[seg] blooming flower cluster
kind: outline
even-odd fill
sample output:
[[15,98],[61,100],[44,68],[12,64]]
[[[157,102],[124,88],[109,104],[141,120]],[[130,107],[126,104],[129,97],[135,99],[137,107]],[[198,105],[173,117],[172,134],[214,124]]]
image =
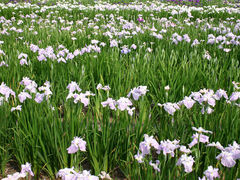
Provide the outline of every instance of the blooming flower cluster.
[[0,86],[0,96],[1,94],[0,99],[0,105],[2,105],[4,101],[7,101],[8,103],[8,100],[11,94],[14,98],[15,96],[15,92],[10,88],[3,82],[2,82]]
[[135,110],[135,107],[130,108],[133,104],[130,99],[129,99],[132,94],[134,100],[138,100],[140,96],[141,96],[145,95],[148,90],[147,91],[147,86],[138,86],[140,87],[135,87],[135,88],[131,90],[127,96],[128,96],[128,98],[122,97],[118,100],[117,101],[111,98],[108,98],[106,101],[102,102],[101,103],[103,107],[110,106],[108,107],[112,110],[116,110],[119,109],[121,111],[127,110],[129,115],[133,116],[133,110]]
[[218,168],[214,168],[211,166],[210,165],[206,171],[204,171],[204,175],[206,175],[201,179],[206,179],[207,177],[208,180],[212,180],[216,178],[219,178],[220,176],[218,172],[219,169]]
[[37,90],[37,86],[38,86],[36,82],[32,80],[27,77],[24,77],[20,84],[24,86],[24,90],[18,95],[19,100],[22,104],[26,99],[32,99],[32,95],[29,94],[35,94],[35,99],[34,97],[35,102],[40,103],[45,99],[48,101],[52,94],[52,91],[50,89],[50,82],[48,81],[47,80],[44,84],[44,86],[40,86]]
[[[181,142],[178,140],[171,141],[169,140],[160,141],[160,145],[153,136],[144,135],[144,141],[141,142],[139,146],[139,150],[134,157],[139,163],[143,163],[145,161],[144,158],[146,159],[146,156],[151,154],[151,149],[155,150],[157,154],[163,153],[164,156],[167,156],[169,153],[173,158],[175,155],[175,151],[179,150],[182,154],[175,165],[179,166],[183,165],[185,173],[189,173],[193,171],[193,166],[195,161],[193,156],[188,154],[191,154],[192,152],[191,148],[198,143],[202,142],[203,143],[207,143],[206,147],[215,147],[222,152],[215,158],[220,161],[222,165],[229,168],[235,166],[236,160],[240,159],[240,145],[234,141],[233,144],[225,148],[218,142],[216,143],[209,143],[209,137],[201,133],[208,133],[212,134],[212,132],[204,129],[202,127],[196,128],[197,127],[192,127],[193,130],[198,132],[192,136],[193,140],[189,145],[189,149],[185,146],[178,144]],[[219,177],[218,168],[214,168],[210,165],[206,171],[204,171],[204,175],[203,179],[206,178],[209,180]],[[158,159],[154,165],[150,160],[149,165],[153,167],[155,170],[160,171],[159,167],[156,167],[161,163]]]
[[109,91],[111,89],[108,85],[104,86],[103,85],[99,83],[100,84],[98,84],[96,89],[99,90],[101,89],[105,91]]
[[[82,172],[78,172],[74,170],[74,167],[70,168],[68,168],[60,169],[56,175],[57,178],[61,178],[63,180],[74,180],[85,179],[97,180],[100,178],[97,176],[91,175],[90,171],[84,170]],[[69,154],[73,154],[80,150],[81,151],[86,151],[86,141],[79,137],[74,137],[74,138],[71,143],[71,145],[67,150]],[[109,174],[108,174],[104,171],[102,171],[99,175],[101,179],[106,179],[111,180],[111,178]]]
[[[162,104],[158,103],[158,106],[163,107],[166,112],[173,116],[176,111],[182,109],[180,108],[184,105],[187,109],[191,109],[196,102],[202,107],[201,112],[203,114],[205,113],[210,114],[214,111],[213,108],[216,104],[216,102],[224,98],[226,103],[238,106],[239,108],[240,104],[236,102],[240,99],[240,92],[238,91],[233,92],[229,97],[226,91],[221,89],[217,90],[214,94],[214,91],[210,89],[202,89],[197,92],[192,92],[189,96],[185,96],[183,100],[174,103],[168,102]],[[23,91],[18,94],[18,98],[21,104],[27,99],[32,99],[34,93],[35,95],[34,102],[41,103],[44,99],[48,101],[52,94],[52,92],[50,89],[50,82],[46,81],[43,86],[37,88],[38,86],[36,82],[32,80],[25,76],[20,83],[24,87]],[[138,100],[140,96],[144,96],[148,90],[146,86],[139,86],[134,88],[129,92],[127,96],[128,98],[122,97],[118,100],[116,100],[109,98],[105,101],[101,102],[103,107],[109,106],[113,111],[118,109],[121,111],[127,110],[129,115],[132,115],[135,107],[131,107],[133,104],[130,99],[128,99],[132,96],[134,100]],[[82,91],[77,83],[72,81],[67,87],[69,91],[68,95],[66,100],[73,98],[75,103],[79,102],[83,103],[85,107],[89,105],[89,96],[94,96],[96,95],[87,90],[85,93],[80,92]],[[3,96],[0,97],[0,106],[4,101],[8,101],[9,96],[11,95],[15,98],[15,92],[11,89],[3,82],[0,87],[0,92]],[[98,84],[97,89],[102,89],[106,91],[110,90],[110,86],[104,86],[104,87],[100,84]],[[233,82],[236,90],[238,90],[238,86],[236,82]],[[17,109],[20,110],[20,105]]]
[[85,170],[81,172],[78,172],[74,171],[74,167],[70,168],[67,168],[59,170],[59,171],[56,176],[57,177],[61,178],[63,180],[70,180],[85,179],[97,180],[100,179],[96,176],[90,174],[90,171]]
[[18,58],[20,61],[20,65],[25,65],[23,64],[28,65],[27,59],[28,55],[24,53],[20,53],[18,57]]
[[215,147],[220,150],[221,150],[221,153],[215,158],[219,160],[220,160],[222,165],[231,168],[229,167],[234,167],[236,163],[236,160],[240,159],[240,145],[235,141],[234,140],[233,145],[229,145],[228,147],[224,148],[219,142],[215,143],[211,143],[207,145],[211,147]]
[[203,114],[205,113],[210,114],[214,111],[213,108],[216,104],[216,101],[218,101],[222,98],[224,98],[226,102],[227,103],[232,104],[238,106],[240,105],[237,103],[236,103],[240,97],[240,92],[237,91],[232,93],[230,97],[228,97],[227,92],[224,90],[221,89],[217,90],[214,94],[214,91],[210,89],[202,89],[197,92],[193,92],[189,95],[191,96],[185,96],[184,99],[178,102],[174,103],[169,102],[161,104],[159,102],[158,106],[163,107],[164,107],[164,110],[168,112],[170,115],[174,115],[174,113],[178,110],[180,110],[180,108],[183,104],[187,109],[191,109],[196,102],[202,107],[201,112]]
[[67,87],[68,90],[69,88],[69,93],[66,99],[67,100],[71,98],[74,98],[74,103],[78,103],[79,102],[83,103],[85,107],[89,105],[89,98],[87,97],[91,96],[95,96],[96,95],[90,92],[91,91],[87,91],[84,93],[79,93],[81,94],[76,93],[76,91],[79,92],[81,92],[81,90],[76,82],[71,82]]
[[[20,83],[20,85],[24,86],[24,87],[23,91],[19,93],[17,97],[18,97],[20,103],[24,103],[25,100],[30,99],[32,99],[34,95],[35,96],[34,100],[38,103],[41,103],[44,99],[48,101],[52,94],[52,92],[50,89],[50,82],[46,81],[42,87],[41,85],[38,89],[38,86],[35,81],[32,80],[27,77],[24,77]],[[8,100],[11,94],[15,99],[15,92],[7,86],[6,85],[5,83],[2,83],[0,87],[0,94],[4,96],[0,96],[0,105],[2,105],[4,101],[8,102]],[[21,109],[22,105],[17,105],[16,107],[12,107],[11,110],[12,111],[18,110],[21,111]]]
[[[85,53],[89,53],[94,52],[99,53],[101,52],[101,48],[100,47],[96,45],[95,41],[93,41],[91,42],[95,44],[91,44],[82,48],[81,50],[77,49],[73,52],[71,52],[63,45],[59,45],[56,51],[54,49],[52,46],[48,46],[47,48],[40,48],[36,45],[32,44],[30,46],[31,51],[35,53],[38,52],[38,56],[37,57],[38,61],[47,61],[48,59],[53,61],[57,61],[58,63],[63,62],[63,63],[67,63],[68,60],[72,60],[79,55],[83,55]],[[103,44],[101,43],[99,44],[103,46]]]
[[56,176],[57,178],[61,178],[63,180],[80,180],[78,179],[83,180],[99,180],[99,178],[100,176],[100,179],[111,180],[112,178],[104,171],[101,172],[101,175],[100,173],[98,178],[98,176],[91,175],[90,171],[84,170],[82,172],[78,172],[74,170],[74,167],[70,168],[66,168],[59,170],[59,171]]
[[189,145],[190,149],[191,148],[195,145],[200,142],[204,143],[208,143],[209,141],[209,137],[205,135],[201,134],[204,133],[212,133],[211,131],[205,130],[204,129],[200,127],[201,128],[197,128],[193,127],[192,129],[195,131],[197,131],[197,133],[195,133],[192,137],[193,140],[192,141]]
[[132,96],[134,100],[138,100],[140,96],[141,96],[145,95],[148,90],[147,91],[147,86],[139,86],[134,88],[129,92],[130,93],[126,96],[130,97],[132,94]]
[[11,175],[9,175],[5,178],[1,179],[4,180],[16,180],[24,178],[28,176],[28,175],[33,176],[34,176],[34,174],[31,169],[31,164],[27,162],[26,164],[21,165],[21,170],[20,174],[19,172],[17,172]]
[[[151,5],[147,3],[143,6],[137,2],[132,3],[127,6],[123,6],[119,4],[114,4],[99,2],[99,1],[92,6],[87,5],[71,4],[64,2],[58,3],[53,6],[47,6],[40,7],[33,4],[14,4],[10,3],[6,5],[1,3],[0,7],[5,9],[12,8],[31,8],[34,12],[25,15],[21,14],[18,21],[13,16],[10,20],[3,16],[1,17],[1,21],[4,25],[4,29],[0,32],[3,36],[9,36],[15,33],[22,34],[27,30],[15,27],[14,25],[17,24],[17,26],[24,25],[24,19],[30,19],[32,24],[30,28],[27,28],[28,32],[33,34],[35,37],[39,33],[37,28],[40,24],[40,29],[46,27],[57,28],[59,24],[60,26],[59,32],[69,32],[71,36],[70,38],[73,42],[77,40],[77,35],[80,34],[86,33],[86,29],[91,29],[93,35],[101,35],[107,38],[107,42],[101,42],[100,40],[92,39],[90,44],[86,45],[80,49],[76,49],[71,52],[71,51],[61,44],[56,48],[50,45],[44,48],[32,43],[26,43],[33,53],[37,53],[37,57],[30,60],[36,59],[39,61],[47,61],[48,59],[60,63],[66,63],[70,60],[77,59],[76,56],[92,53],[101,53],[103,47],[107,46],[118,49],[123,54],[128,54],[138,47],[141,48],[144,46],[134,44],[130,45],[123,43],[122,39],[129,39],[141,34],[147,34],[159,40],[171,40],[172,43],[176,45],[182,42],[187,43],[193,47],[204,43],[208,45],[217,45],[218,48],[224,52],[228,53],[233,51],[233,48],[240,45],[238,32],[239,32],[240,23],[238,19],[232,18],[227,18],[217,26],[214,24],[212,18],[209,22],[208,18],[202,19],[197,18],[195,22],[191,21],[193,17],[192,12],[197,12],[201,14],[206,14],[215,12],[220,13],[235,14],[239,14],[239,9],[231,7],[221,8],[213,6],[207,6],[206,8],[198,7],[178,6],[180,5],[172,6],[156,1],[151,2]],[[57,18],[52,14],[59,9],[64,9],[71,10],[75,9],[83,11],[92,10],[97,10],[106,11],[110,9],[113,11],[126,10],[142,11],[151,13],[150,20],[157,21],[162,28],[158,29],[154,24],[149,23],[140,13],[134,22],[112,14],[109,17],[103,14],[96,14],[93,22],[90,18],[86,17],[75,22],[66,20],[62,17]],[[205,33],[209,30],[214,31],[217,35],[211,33],[207,35],[207,39],[193,39],[190,34],[181,34],[178,32],[171,32],[169,37],[163,35],[165,32],[175,30],[171,28],[184,28],[184,26],[190,26],[194,28],[198,28]],[[20,65],[29,65],[28,55],[24,53],[20,53],[18,57],[20,61]],[[168,18],[164,17],[159,18],[151,12],[160,13],[169,13],[173,15]],[[54,10],[47,15],[47,19],[42,18],[39,13],[48,11],[46,10],[50,9]],[[182,22],[173,16],[177,15],[181,15],[187,13],[187,17]],[[207,50],[203,57],[208,59],[212,59]],[[9,65],[6,61],[0,61],[0,67]],[[152,48],[146,47],[146,52],[152,52]],[[3,50],[0,49],[0,55],[6,56]],[[100,20],[104,21],[102,25],[97,24]],[[25,37],[20,36],[16,38],[21,40]],[[73,26],[81,27],[74,30]],[[54,20],[49,20],[50,16]],[[0,45],[5,42],[0,41]]]
[[109,106],[111,108],[109,109],[115,110],[119,109],[121,111],[127,110],[129,115],[131,115],[132,117],[133,111],[135,108],[133,107],[132,109],[131,106],[133,105],[131,101],[127,98],[123,97],[120,97],[119,101],[118,99],[117,101],[111,98],[108,98],[106,101],[102,102],[101,103],[103,107]]

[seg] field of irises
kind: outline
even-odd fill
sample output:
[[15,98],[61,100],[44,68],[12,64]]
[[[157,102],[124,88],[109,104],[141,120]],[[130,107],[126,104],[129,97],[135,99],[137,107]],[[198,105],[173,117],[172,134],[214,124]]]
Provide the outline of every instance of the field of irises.
[[125,2],[87,1],[77,2],[55,1],[47,2],[31,1],[22,2],[14,0],[0,3],[0,179],[60,179],[64,180],[99,179],[207,179],[211,180],[215,179],[235,180],[240,178],[240,47],[240,10],[238,2],[188,0],[176,1],[131,1]]

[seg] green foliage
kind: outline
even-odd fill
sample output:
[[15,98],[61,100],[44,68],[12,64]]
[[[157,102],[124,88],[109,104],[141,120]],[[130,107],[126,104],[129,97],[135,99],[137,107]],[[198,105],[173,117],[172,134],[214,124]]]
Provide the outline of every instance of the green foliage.
[[[108,24],[109,16],[115,11],[84,11],[73,9],[70,14],[68,10],[49,9],[44,12],[38,12],[39,17],[46,20],[59,20],[55,17],[60,17],[68,22],[74,21],[70,31],[60,31],[61,27],[67,27],[67,23],[60,24],[34,23],[34,29],[39,35],[35,35],[28,30],[33,23],[30,18],[20,18],[20,14],[32,14],[35,10],[26,8],[20,10],[9,8],[0,10],[0,15],[10,19],[15,12],[16,22],[12,25],[25,30],[21,35],[14,32],[9,36],[1,35],[1,40],[5,42],[0,48],[6,53],[5,57],[1,56],[1,60],[5,60],[10,68],[0,67],[0,82],[4,82],[18,94],[23,90],[19,83],[23,77],[28,77],[36,82],[40,86],[47,80],[51,82],[51,88],[53,94],[49,101],[38,104],[33,100],[26,100],[22,105],[22,111],[10,112],[10,108],[19,104],[18,98],[12,99],[0,106],[0,173],[5,175],[6,165],[11,159],[20,165],[26,162],[31,163],[37,179],[45,174],[54,179],[58,169],[74,166],[78,170],[89,169],[97,175],[103,170],[115,177],[125,177],[129,179],[197,179],[209,165],[216,164],[216,149],[207,149],[204,145],[194,151],[197,163],[193,173],[186,174],[181,167],[176,166],[177,158],[166,157],[159,155],[161,173],[157,173],[145,162],[139,165],[134,158],[144,134],[155,135],[158,141],[166,139],[180,139],[182,144],[187,145],[191,140],[192,126],[205,128],[213,131],[209,141],[220,141],[224,147],[236,140],[239,144],[240,124],[240,112],[238,107],[219,101],[211,115],[201,114],[201,105],[196,105],[191,110],[183,109],[174,114],[174,117],[168,115],[157,103],[174,102],[181,100],[190,93],[205,88],[216,90],[220,88],[224,89],[229,93],[233,91],[232,81],[239,81],[240,77],[239,68],[239,59],[240,49],[236,46],[232,46],[229,54],[224,52],[215,45],[204,44],[193,48],[189,43],[184,42],[180,45],[171,44],[170,36],[175,32],[182,34],[189,34],[192,40],[196,39],[207,39],[207,35],[211,33],[215,34],[211,30],[203,31],[199,28],[193,28],[185,24],[186,14],[173,15],[179,22],[183,28],[170,27],[162,40],[151,37],[149,29],[143,34],[127,39],[122,39],[122,45],[136,44],[138,48],[125,55],[120,52],[121,48],[109,48],[109,40],[99,31],[92,28],[86,28],[88,21],[81,25],[76,25],[76,21],[87,17],[93,21],[96,14],[102,13],[105,18],[96,23],[101,29],[101,24]],[[101,53],[86,53],[65,64],[54,61],[39,62],[36,54],[29,49],[29,44],[35,44],[42,48],[50,46],[56,49],[61,43],[72,52],[90,44],[92,38],[107,43],[106,47],[102,47]],[[111,110],[102,107],[101,102],[110,97],[115,99],[126,97],[131,88],[145,84],[149,90],[145,96],[134,102],[135,112],[132,117],[125,112]],[[71,81],[77,82],[84,92],[89,90],[97,95],[90,98],[90,105],[86,108],[80,103],[76,104],[66,99],[68,92],[66,88]],[[240,18],[240,14],[216,13],[209,14],[192,11],[193,20],[214,17],[213,25],[217,26],[227,18]],[[87,141],[87,153],[79,152],[73,155],[66,153],[74,136],[82,136]],[[140,26],[144,26],[137,20],[139,12],[125,10],[117,12],[117,16],[121,16],[128,21],[133,21]],[[222,176],[231,179],[239,177],[240,163],[234,168],[229,170],[221,166]],[[29,66],[19,66],[18,54],[22,52],[27,53],[31,62]],[[151,27],[154,21],[151,17],[149,12],[141,12],[147,26]],[[95,89],[99,82],[112,88],[108,93]],[[166,12],[157,14],[153,12],[153,16],[160,18],[173,16]],[[206,49],[212,56],[211,60],[204,59],[203,54]],[[75,36],[78,40],[72,41],[72,32],[80,30]],[[155,21],[154,26],[159,30],[165,28]],[[163,88],[169,84],[170,89],[167,93]],[[114,27],[122,28],[118,20]],[[19,19],[23,20],[23,24],[17,25]],[[203,156],[198,156],[200,152],[206,152]],[[24,38],[16,40],[20,35]],[[147,51],[148,46],[153,52]],[[53,11],[53,16],[47,16]],[[1,29],[5,26],[0,23]],[[54,112],[51,107],[55,108]]]

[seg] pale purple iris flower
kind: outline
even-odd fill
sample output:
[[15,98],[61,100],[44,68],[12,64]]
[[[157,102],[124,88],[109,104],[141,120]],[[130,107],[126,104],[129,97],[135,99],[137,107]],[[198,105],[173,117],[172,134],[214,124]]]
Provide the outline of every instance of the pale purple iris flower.
[[24,77],[20,83],[20,84],[25,86],[25,87],[24,91],[28,91],[27,90],[31,93],[36,93],[37,91],[37,85],[35,81],[33,81],[27,77]]
[[233,145],[229,145],[228,147],[224,148],[219,142],[215,143],[215,142],[208,144],[207,146],[211,147],[215,147],[220,150],[221,150],[221,153],[215,158],[219,160],[220,160],[222,165],[230,168],[231,167],[235,166],[237,158],[238,159],[240,159],[240,145],[238,144],[237,144],[234,140]]
[[212,131],[206,130],[201,127],[197,128],[196,127],[192,127],[193,130],[199,133],[208,133],[212,134]]
[[230,97],[230,101],[237,101],[240,97],[240,92],[233,92],[231,96]]
[[87,91],[84,93],[79,93],[81,94],[73,93],[76,91],[81,92],[81,90],[78,85],[77,83],[72,81],[67,87],[68,90],[69,88],[69,93],[66,99],[74,98],[74,103],[76,103],[80,102],[84,104],[84,107],[88,106],[90,102],[89,98],[87,97],[91,96],[95,96],[96,95],[90,92],[91,91]]
[[122,111],[126,110],[130,107],[128,106],[132,106],[132,102],[127,98],[123,97],[119,97],[121,98],[117,101],[118,109]]
[[161,150],[162,152],[163,150],[163,154],[166,156],[168,154],[172,155],[170,156],[172,157],[176,156],[175,155],[174,151],[180,147],[179,142],[181,141],[177,140],[172,141],[168,140],[163,140],[165,141],[161,141],[161,142],[158,149],[157,153],[159,154]]
[[18,96],[20,102],[23,103],[28,97],[28,99],[32,99],[32,97],[29,93],[22,91],[24,92],[21,92]]
[[22,106],[21,105],[17,105],[19,106],[13,107],[11,108],[11,112],[16,111],[21,111],[22,110]]
[[67,148],[69,154],[71,154],[75,153],[80,150],[81,151],[86,151],[86,140],[85,142],[82,138],[78,137],[74,137],[74,138],[71,143],[71,146]]
[[187,154],[183,154],[179,159],[180,160],[178,160],[176,165],[178,166],[183,165],[184,167],[185,172],[188,173],[192,172],[192,167],[195,161],[194,160],[192,156],[187,156]]
[[40,92],[41,91],[45,91],[42,93],[37,92],[34,100],[36,101],[34,102],[41,103],[44,99],[44,97],[47,101],[49,99],[52,94],[51,90],[50,89],[50,84],[47,80],[44,84],[45,85],[38,88]]
[[100,178],[104,180],[112,180],[112,179],[109,174],[104,171],[101,171],[101,173],[99,175]]
[[212,90],[208,90],[205,92],[204,93],[200,98],[198,102],[201,104],[204,102],[207,102],[210,106],[214,107],[216,103],[214,97],[214,91]]
[[229,146],[225,148],[226,151],[232,153],[232,155],[234,159],[240,159],[240,144],[239,144],[235,141],[234,140],[233,145],[230,144]]
[[124,46],[125,47],[122,47],[121,53],[123,54],[127,54],[131,52],[131,51],[128,47]]
[[18,59],[23,59],[21,58],[27,59],[28,55],[24,53],[20,53],[18,57]]
[[147,91],[148,91],[147,86],[140,86],[133,88],[129,93],[127,96],[128,98],[132,95],[134,100],[138,100],[140,96],[141,96],[145,95]]
[[48,100],[52,94],[52,91],[50,89],[50,83],[51,82],[47,81],[43,84],[45,85],[38,88],[39,91],[43,91],[46,98],[46,100]]
[[148,144],[144,141],[140,143],[139,148],[141,152],[142,156],[144,156],[150,154],[150,150],[151,148],[150,144]]
[[200,92],[193,92],[190,94],[190,98],[191,96],[194,100],[199,102],[202,95]]
[[183,103],[187,109],[191,109],[195,103],[195,101],[190,97],[185,96],[184,99],[179,103]]
[[214,110],[209,106],[205,107],[207,108],[203,107],[202,107],[201,112],[203,115],[206,111],[207,114],[211,114]]
[[212,142],[212,143],[207,144],[207,147],[215,147],[220,150],[223,151],[224,149],[224,147],[218,142],[214,143],[216,142]]
[[228,97],[227,92],[224,90],[220,89],[216,91],[215,96],[216,94],[215,98],[216,100],[220,100],[223,96],[227,101]]
[[131,48],[135,50],[137,47],[134,43],[133,45],[132,43]]
[[31,169],[31,164],[27,162],[26,164],[21,165],[21,173],[28,173],[32,176],[34,176],[34,174]]
[[7,177],[2,179],[3,180],[17,180],[21,178],[25,178],[26,176],[26,174],[25,173],[21,173],[17,172],[11,175],[7,175]]
[[68,53],[66,57],[66,60],[71,60],[75,57],[74,54],[70,53]]
[[90,102],[89,98],[87,97],[91,95],[92,96],[94,96],[94,94],[89,94],[87,91],[86,93],[82,93],[78,94],[76,93],[72,94],[74,93],[69,93],[66,99],[73,98],[74,98],[74,102],[75,104],[79,102],[83,103],[85,108],[87,106],[88,106]]
[[187,146],[182,146],[184,145],[180,146],[180,149],[179,150],[184,153],[188,154],[191,153],[191,150],[187,148],[185,147]]
[[73,54],[75,56],[77,56],[82,52],[78,49],[76,49]]
[[129,115],[132,116],[133,114],[134,109],[135,111],[135,107],[131,108],[128,107],[127,110]]
[[99,83],[96,88],[98,90],[102,89],[103,87],[101,83]]
[[75,175],[75,179],[77,180],[81,180],[79,179],[86,180],[84,179],[89,180],[87,179],[94,180],[98,180],[100,179],[96,176],[90,174],[90,171],[84,170],[80,173],[76,173]]
[[111,110],[116,110],[116,106],[117,102],[113,99],[112,98],[108,98],[107,101],[101,102],[102,106],[104,107],[109,106]]
[[10,96],[11,94],[14,98],[15,97],[15,93],[12,89],[7,86],[6,85],[3,81],[0,86],[0,95],[1,93],[4,97],[5,95],[5,100],[8,101],[8,99]]
[[35,52],[34,53],[38,51],[39,49],[40,48],[36,45],[32,44],[30,46],[31,51]]
[[149,136],[146,134],[144,134],[144,142],[148,145],[154,147],[157,151],[159,148],[159,144],[153,136]]
[[220,169],[216,168],[211,167],[213,166],[208,166],[208,168],[205,172],[204,170],[204,174],[208,180],[214,180],[215,178],[219,178],[220,177],[218,171]]
[[41,54],[37,57],[40,62],[43,61],[47,61],[46,57],[42,54]]
[[61,62],[66,63],[66,60],[62,57],[61,57],[57,59],[57,62],[60,63]]
[[153,167],[154,169],[155,170],[159,172],[160,172],[160,168],[158,167],[160,163],[160,161],[158,160],[156,160],[156,163],[152,163],[152,161],[149,162],[149,165]]
[[26,59],[21,59],[20,61],[20,65],[23,66],[24,65],[28,65],[28,63]]
[[15,180],[24,178],[29,174],[30,176],[34,176],[34,174],[31,169],[31,164],[27,162],[26,164],[21,165],[21,170],[20,174],[19,172],[17,172],[11,175],[9,175],[5,178],[1,179],[4,180]]
[[240,89],[240,83],[238,82],[233,81],[232,84],[234,85],[234,89],[238,89],[236,90]]
[[139,146],[140,151],[141,151],[142,156],[144,156],[150,153],[151,148],[152,146],[155,150],[159,150],[159,144],[153,136],[149,136],[146,134],[144,134],[144,141],[141,142]]
[[109,85],[107,85],[101,88],[103,89],[101,90],[108,91],[112,88],[109,87]]
[[99,90],[101,89],[105,91],[109,91],[111,89],[108,85],[103,87],[103,85],[99,83],[100,84],[98,84],[96,89]]
[[27,86],[31,84],[32,82],[32,80],[27,77],[23,77],[22,81],[19,83],[22,85]]
[[93,180],[98,180],[100,179],[96,176],[91,175],[90,172],[91,171],[84,170],[81,172],[76,172],[74,169],[74,167],[70,168],[67,168],[59,170],[59,171],[56,176],[57,178],[61,178],[63,180],[79,180],[77,179],[86,180],[90,179]]
[[113,40],[110,41],[110,47],[118,47],[118,42],[117,41],[113,39]]
[[43,101],[45,96],[44,93],[37,93],[34,100],[36,101],[34,102],[41,103]]
[[229,168],[232,167],[234,167],[236,163],[235,159],[234,158],[232,153],[226,151],[222,151],[216,158],[216,159],[220,160],[222,165]]
[[135,107],[131,107],[132,105],[132,103],[128,98],[122,97],[118,100],[117,101],[111,98],[108,98],[107,101],[105,101],[101,102],[102,106],[104,107],[108,106],[111,108],[109,109],[116,110],[117,108],[121,111],[127,110],[129,115],[132,116],[133,114],[134,109],[135,111]]
[[199,39],[195,39],[194,41],[193,39],[193,42],[191,46],[192,47],[200,44],[201,43],[197,40]]
[[183,40],[187,42],[188,43],[192,42],[191,41],[190,36],[189,38],[188,34],[184,34],[183,36]]
[[76,103],[80,102],[84,104],[84,108],[85,107],[89,105],[89,100],[84,93],[79,93],[81,94],[75,94],[73,95],[74,101],[74,103]]
[[158,106],[163,106],[165,111],[166,111],[171,115],[175,115],[173,114],[177,111],[175,110],[179,110],[180,108],[177,103],[172,103],[168,102],[163,104],[161,105],[162,104],[158,104]]
[[209,141],[209,137],[205,135],[197,133],[195,133],[192,137],[193,139],[191,143],[189,145],[190,149],[191,148],[195,145],[199,143],[197,142],[208,143]]
[[74,167],[70,168],[68,168],[60,169],[57,174],[56,176],[57,178],[61,178],[63,180],[70,180],[74,179],[74,174],[77,172],[74,171]]
[[0,67],[4,66],[7,67],[8,67],[8,65],[5,61],[1,61],[0,63]]
[[143,163],[143,160],[144,156],[141,152],[140,154],[138,150],[138,152],[135,156],[134,154],[134,158],[139,162],[137,163]]

